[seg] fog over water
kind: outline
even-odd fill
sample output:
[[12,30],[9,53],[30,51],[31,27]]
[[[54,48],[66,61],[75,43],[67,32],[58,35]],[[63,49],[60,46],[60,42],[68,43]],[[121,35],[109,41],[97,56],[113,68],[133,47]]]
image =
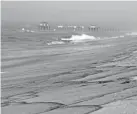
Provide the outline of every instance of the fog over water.
[[2,2],[2,21],[7,22],[23,22],[34,23],[39,22],[44,20],[53,24],[59,23],[58,24],[62,23],[75,24],[97,24],[105,26],[117,26],[120,28],[137,29],[136,24],[137,26],[137,10],[136,5],[137,7],[137,2],[122,2],[118,1],[112,2],[106,1],[108,2],[102,2],[96,1],[98,2],[93,1],[83,2],[85,1],[79,2],[74,2],[70,1],[66,2],[60,1],[62,2],[56,2],[50,1],[52,2],[46,1],[40,2],[36,1],[34,2],[30,1],[18,2],[19,1],[12,2],[8,2],[4,1],[6,2]]

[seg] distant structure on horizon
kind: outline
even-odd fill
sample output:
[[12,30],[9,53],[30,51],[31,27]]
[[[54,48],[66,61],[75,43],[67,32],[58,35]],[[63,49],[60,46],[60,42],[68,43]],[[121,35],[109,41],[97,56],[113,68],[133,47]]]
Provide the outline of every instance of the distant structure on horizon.
[[40,32],[41,31],[50,30],[50,27],[48,23],[46,22],[40,22],[39,27]]
[[84,31],[84,26],[80,26],[72,25],[59,25],[55,28],[58,30],[62,30],[71,31]]
[[[77,32],[80,31],[78,32],[82,31],[81,32],[85,31],[85,26],[81,25],[72,25],[68,24],[62,25],[64,24],[56,25],[56,27],[51,29],[50,25],[47,23],[49,22],[43,21],[39,23],[39,28],[38,26],[40,32],[41,31],[73,31]],[[90,24],[91,25],[87,25],[89,26],[87,27],[89,32],[117,32],[121,30],[111,27],[112,28],[108,27],[101,27],[96,25]]]
[[88,28],[89,31],[92,32],[96,32],[100,31],[105,32],[119,32],[120,30],[115,28],[101,27],[94,25],[89,25]]
[[91,25],[88,27],[89,31],[97,31],[101,28],[95,25]]

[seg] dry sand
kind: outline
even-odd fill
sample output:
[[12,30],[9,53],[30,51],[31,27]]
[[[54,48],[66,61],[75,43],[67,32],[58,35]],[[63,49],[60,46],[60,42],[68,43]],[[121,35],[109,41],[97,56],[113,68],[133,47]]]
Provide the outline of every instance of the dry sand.
[[137,76],[137,38],[132,38],[126,37],[124,38],[111,39],[101,40],[96,42],[97,45],[87,44],[80,44],[69,46],[63,46],[55,48],[47,48],[31,50],[17,50],[11,51],[4,49],[2,51],[2,73],[2,92],[2,114],[137,114],[137,81],[135,77]]

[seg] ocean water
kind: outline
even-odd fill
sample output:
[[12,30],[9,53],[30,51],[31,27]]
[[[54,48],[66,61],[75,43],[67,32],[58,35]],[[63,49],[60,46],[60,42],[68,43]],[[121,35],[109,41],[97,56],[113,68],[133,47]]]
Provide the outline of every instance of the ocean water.
[[2,26],[1,49],[2,47],[2,60],[6,58],[26,57],[30,56],[44,55],[52,56],[58,54],[62,54],[67,52],[69,53],[73,52],[74,53],[78,51],[85,50],[95,49],[97,48],[110,47],[114,45],[118,40],[114,40],[114,42],[113,43],[113,39],[121,39],[129,37],[135,37],[137,36],[137,32],[133,31],[134,32],[128,31],[130,32],[124,31],[114,31],[116,32],[108,31],[110,32],[102,31],[97,31],[93,32],[85,31],[79,32],[81,31],[50,31],[40,32],[35,29],[32,28],[32,29],[26,32],[22,31],[21,27],[19,25],[13,26],[14,25],[10,26]]
[[[12,51],[12,48],[17,49],[32,49],[48,47],[55,47],[61,45],[66,45],[80,43],[91,42],[97,40],[116,38],[122,38],[126,36],[136,36],[137,33],[135,32],[125,32],[121,31],[113,32],[100,31],[92,32],[86,31],[82,32],[76,31],[77,32],[69,31],[58,31],[52,32],[54,31],[39,32],[34,29],[33,31],[33,29],[27,32],[24,32],[22,31],[20,26],[18,24],[15,28],[15,24],[12,28],[12,26],[3,26],[2,29],[2,49],[11,49]],[[50,46],[52,45],[57,45],[55,46]]]

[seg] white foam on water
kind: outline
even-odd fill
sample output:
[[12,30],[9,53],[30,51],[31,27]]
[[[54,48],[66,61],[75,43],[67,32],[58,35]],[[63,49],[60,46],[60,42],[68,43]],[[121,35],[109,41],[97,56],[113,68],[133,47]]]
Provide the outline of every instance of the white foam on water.
[[99,37],[96,38],[96,37],[84,34],[80,35],[73,35],[69,38],[61,38],[61,40],[59,41],[53,41],[49,43],[46,44],[48,45],[61,44],[69,43],[73,43],[86,42],[94,40],[97,40],[101,38]]
[[136,80],[137,82],[137,76],[131,78],[132,80]]
[[137,53],[137,51],[133,51],[133,53]]
[[130,32],[126,33],[126,35],[131,36],[137,36],[137,32],[131,32],[129,33]]
[[118,36],[121,38],[122,38],[125,36],[123,35]]
[[60,41],[53,41],[49,43],[46,44],[51,45],[60,44],[64,44],[64,42]]
[[31,30],[30,32],[36,32],[32,30]]
[[119,38],[119,36],[112,36],[114,37],[109,37],[112,38]]
[[79,35],[73,35],[69,38],[61,38],[60,40],[49,42],[51,43],[46,43],[49,45],[59,44],[72,43],[76,44],[77,43],[87,42],[97,40],[110,39],[114,38],[113,39],[119,38],[123,38],[126,36],[124,35],[117,36],[107,37],[99,37],[91,36],[86,34],[83,34]]
[[6,73],[4,72],[0,72],[0,74]]
[[61,38],[62,41],[68,41],[76,43],[77,42],[84,42],[94,40],[98,39],[96,37],[87,35],[85,34],[81,34],[83,35],[72,35],[72,37],[70,38]]

